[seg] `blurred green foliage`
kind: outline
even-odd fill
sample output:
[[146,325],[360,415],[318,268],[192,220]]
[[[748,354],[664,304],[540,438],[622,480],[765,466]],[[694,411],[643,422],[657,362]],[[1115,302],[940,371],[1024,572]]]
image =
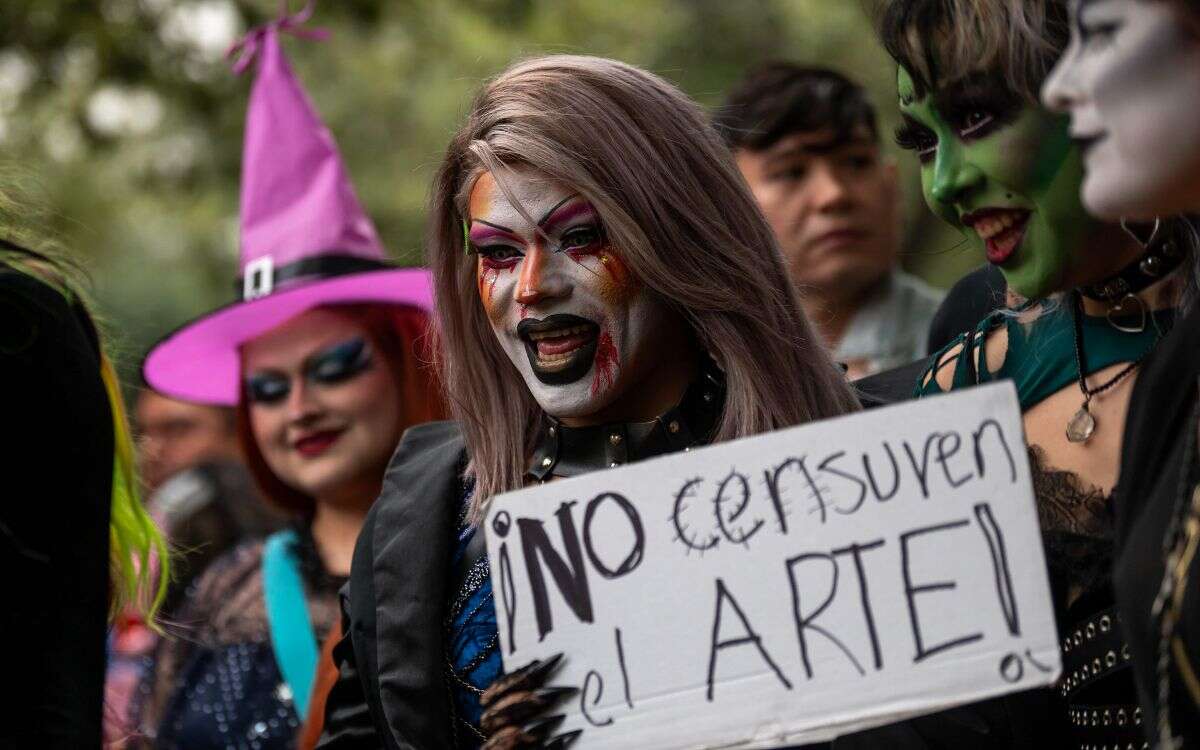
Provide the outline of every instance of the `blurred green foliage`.
[[[279,11],[274,0],[5,0],[0,9],[0,156],[40,187],[31,198],[48,210],[50,229],[87,261],[99,306],[128,353],[126,372],[150,343],[180,323],[232,299],[242,125],[250,76],[234,77],[223,54],[230,41]],[[868,86],[879,106],[885,143],[895,122],[894,65],[880,49],[860,5],[843,0],[325,0],[308,26],[329,28],[332,37],[324,44],[285,36],[285,46],[314,103],[337,138],[359,193],[392,252],[401,262],[418,263],[428,181],[445,145],[481,82],[518,58],[555,51],[613,56],[660,73],[706,105],[714,105],[749,65],[776,57],[833,66]],[[921,206],[912,159],[899,155],[905,177],[909,241],[904,263],[936,283],[946,284],[979,260]]]

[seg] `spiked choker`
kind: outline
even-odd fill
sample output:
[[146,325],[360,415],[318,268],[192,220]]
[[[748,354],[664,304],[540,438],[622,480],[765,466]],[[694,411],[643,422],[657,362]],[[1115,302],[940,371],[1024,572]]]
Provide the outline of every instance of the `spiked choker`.
[[1156,223],[1149,239],[1145,241],[1145,252],[1117,273],[1097,283],[1080,287],[1079,291],[1085,297],[1114,305],[1121,305],[1127,297],[1137,294],[1170,274],[1181,263],[1184,254],[1170,231],[1159,231],[1170,227],[1169,223]]
[[527,472],[530,477],[542,482],[554,477],[570,477],[600,469],[614,467],[656,456],[688,449],[710,442],[725,401],[724,376],[715,365],[707,360],[679,403],[652,421],[620,423],[571,428],[548,415],[544,416]]

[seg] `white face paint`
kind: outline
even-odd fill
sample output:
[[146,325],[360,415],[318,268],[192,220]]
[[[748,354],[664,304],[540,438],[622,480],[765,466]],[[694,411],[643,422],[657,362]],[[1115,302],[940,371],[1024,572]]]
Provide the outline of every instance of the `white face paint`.
[[1081,195],[1088,210],[1103,218],[1148,218],[1200,209],[1200,44],[1193,22],[1175,0],[1072,0],[1071,43],[1043,88],[1043,99],[1050,109],[1071,114],[1071,135],[1083,142],[1086,172]]
[[664,352],[677,350],[666,341],[679,333],[671,325],[677,318],[634,278],[605,237],[598,212],[572,188],[554,182],[540,172],[526,169],[504,172],[505,183],[525,212],[538,223],[535,228],[508,200],[489,171],[480,176],[470,193],[469,234],[471,248],[478,253],[477,274],[480,298],[496,336],[543,410],[556,418],[587,422],[608,421],[588,418],[602,413],[651,374]]

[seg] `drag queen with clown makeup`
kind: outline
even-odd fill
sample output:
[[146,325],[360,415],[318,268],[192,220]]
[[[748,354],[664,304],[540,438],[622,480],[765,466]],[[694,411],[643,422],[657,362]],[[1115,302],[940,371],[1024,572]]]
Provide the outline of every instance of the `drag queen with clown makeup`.
[[[1197,432],[1200,427],[1200,307],[1196,303],[1197,270],[1194,265],[1183,274],[1179,323],[1143,366],[1129,403],[1116,505],[1117,554],[1113,582],[1133,658],[1147,738],[1161,748],[1200,746],[1200,566],[1195,559],[1200,542],[1200,455],[1197,451]],[[1071,116],[1071,135],[1083,145],[1085,172],[1081,198],[1091,213],[1112,219],[1127,215],[1152,222],[1169,215],[1200,213],[1200,5],[1178,0],[1092,0],[1071,4],[1071,43],[1042,90],[1047,106]]]
[[698,106],[662,79],[626,64],[600,58],[559,56],[521,62],[486,84],[448,151],[436,178],[427,247],[443,334],[442,376],[456,421],[409,429],[389,468],[383,493],[359,538],[344,611],[345,638],[334,651],[342,673],[330,696],[321,748],[563,747],[574,738],[556,733],[555,704],[565,693],[538,687],[553,681],[554,660],[503,675],[481,522],[489,499],[499,493],[681,450],[841,414],[858,408],[853,395],[804,317],[771,234],[726,150]]
[[1122,226],[1090,218],[1080,201],[1084,150],[1070,138],[1066,119],[1039,106],[1039,87],[1067,40],[1067,7],[1063,0],[920,0],[888,3],[880,21],[883,42],[898,63],[898,94],[904,123],[897,140],[919,157],[925,201],[941,218],[963,231],[1003,273],[1009,290],[1009,308],[993,314],[938,355],[918,389],[925,396],[1007,377],[1017,385],[1063,646],[1064,671],[1053,721],[1037,729],[1036,746],[1141,746],[1142,730],[1128,657],[1117,630],[1109,580],[1113,548],[1113,495],[1122,448],[1124,418],[1139,366],[1174,322],[1172,280],[1190,252],[1190,232],[1178,221]]

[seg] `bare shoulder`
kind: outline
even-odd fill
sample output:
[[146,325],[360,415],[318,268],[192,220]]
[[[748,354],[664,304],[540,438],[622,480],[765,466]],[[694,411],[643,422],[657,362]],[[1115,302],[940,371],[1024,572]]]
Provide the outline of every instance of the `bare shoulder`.
[[[943,392],[948,392],[954,389],[954,375],[959,365],[960,357],[973,355],[964,353],[967,348],[967,342],[972,340],[973,336],[969,335],[965,339],[949,347],[939,354],[934,365],[926,374],[922,382],[922,389],[929,389],[931,381],[936,382],[937,389]],[[989,330],[984,336],[983,349],[988,373],[994,373],[1002,367],[1007,354],[1009,335],[1006,326],[999,326]],[[972,344],[971,353],[978,352],[977,346]]]

